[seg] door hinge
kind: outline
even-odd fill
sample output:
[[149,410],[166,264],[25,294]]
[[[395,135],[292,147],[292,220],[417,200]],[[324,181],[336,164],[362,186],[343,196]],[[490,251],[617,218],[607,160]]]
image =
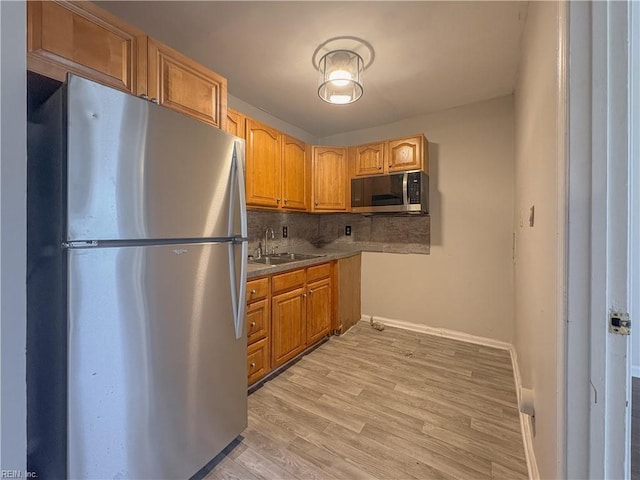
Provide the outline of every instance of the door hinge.
[[617,312],[613,311],[610,313],[609,324],[609,332],[612,333],[622,335],[630,335],[631,331],[631,322],[630,318],[629,313],[625,312]]

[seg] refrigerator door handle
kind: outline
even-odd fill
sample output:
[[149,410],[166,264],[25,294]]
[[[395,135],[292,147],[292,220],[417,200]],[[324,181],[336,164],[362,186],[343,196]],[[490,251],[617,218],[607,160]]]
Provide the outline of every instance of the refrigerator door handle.
[[248,250],[248,242],[245,240],[241,242],[241,263],[240,280],[236,276],[236,268],[235,247],[238,242],[229,243],[229,266],[232,300],[232,308],[234,317],[235,335],[238,340],[243,338],[246,297],[246,265]]
[[[248,232],[246,208],[244,168],[244,144],[240,141],[235,141],[234,144],[231,173],[231,183],[229,203],[228,228],[228,236],[236,238],[240,237],[243,240],[247,239]],[[235,199],[237,195],[239,206],[240,228],[240,232],[235,232]]]
[[[244,332],[244,324],[246,297],[247,260],[248,252],[246,207],[244,177],[244,154],[243,143],[235,140],[234,145],[231,173],[231,184],[229,204],[229,236],[234,238],[234,242],[229,247],[229,262],[234,320],[236,339],[242,339]],[[236,268],[235,245],[241,241],[240,279],[236,279]],[[235,200],[236,194],[239,202],[240,234],[235,233]]]

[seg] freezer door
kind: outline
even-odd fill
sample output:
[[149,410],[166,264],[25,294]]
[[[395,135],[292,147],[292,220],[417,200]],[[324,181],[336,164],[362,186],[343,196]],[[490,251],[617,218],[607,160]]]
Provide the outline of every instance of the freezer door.
[[247,422],[246,366],[246,335],[236,336],[230,267],[230,252],[237,248],[222,243],[79,249],[69,250],[68,435],[68,470],[70,478],[95,479],[186,479],[198,471],[245,429]]
[[68,146],[67,241],[205,238],[229,238],[229,202],[235,187],[232,176],[234,150],[240,166],[244,167],[244,141],[194,119],[130,95],[75,76],[70,76],[68,90]]

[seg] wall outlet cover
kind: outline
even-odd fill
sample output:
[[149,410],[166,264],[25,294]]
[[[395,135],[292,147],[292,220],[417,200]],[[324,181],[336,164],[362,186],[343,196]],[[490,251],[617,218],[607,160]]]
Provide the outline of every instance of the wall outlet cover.
[[347,236],[351,236],[351,227],[350,225],[346,225],[345,228],[345,235]]

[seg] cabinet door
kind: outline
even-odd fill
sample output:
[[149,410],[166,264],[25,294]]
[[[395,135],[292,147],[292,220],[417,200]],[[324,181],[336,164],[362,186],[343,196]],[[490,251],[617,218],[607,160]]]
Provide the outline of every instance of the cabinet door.
[[423,169],[424,159],[424,137],[420,135],[414,137],[392,140],[388,141],[388,171],[393,172]]
[[248,305],[246,313],[247,342],[249,345],[260,339],[268,337],[270,321],[268,298]]
[[367,175],[371,175],[384,173],[384,142],[369,144],[356,147],[355,152],[355,176]]
[[278,207],[280,203],[281,181],[281,137],[278,131],[247,117],[246,124],[246,193],[248,205],[272,207]]
[[139,39],[144,37],[144,33],[126,24],[107,12],[88,2],[79,3],[44,1],[27,1],[27,69],[65,82],[67,71],[125,91],[136,93],[136,71]]
[[269,364],[269,344],[268,339],[262,339],[251,345],[247,349],[247,369],[248,385],[252,384],[266,375],[270,371]]
[[307,345],[311,345],[316,342],[329,333],[331,325],[332,313],[331,281],[329,278],[308,284],[307,291]]
[[231,134],[241,138],[245,138],[245,116],[241,113],[234,110],[230,108],[227,108],[227,120],[226,131]]
[[271,338],[272,360],[271,364],[273,368],[283,364],[287,361],[294,357],[305,348],[306,332],[306,301],[304,288],[299,288],[292,291],[278,295],[272,296],[272,321]]
[[306,152],[306,147],[305,143],[286,135],[282,136],[282,209],[303,210],[307,209],[306,178],[307,163]]
[[223,129],[226,124],[227,112],[226,114],[227,84],[226,79],[167,46],[148,38],[148,97],[157,99],[159,104],[190,116]]
[[347,211],[348,182],[347,173],[347,149],[338,147],[313,147],[313,165],[312,169],[313,183],[313,211]]

